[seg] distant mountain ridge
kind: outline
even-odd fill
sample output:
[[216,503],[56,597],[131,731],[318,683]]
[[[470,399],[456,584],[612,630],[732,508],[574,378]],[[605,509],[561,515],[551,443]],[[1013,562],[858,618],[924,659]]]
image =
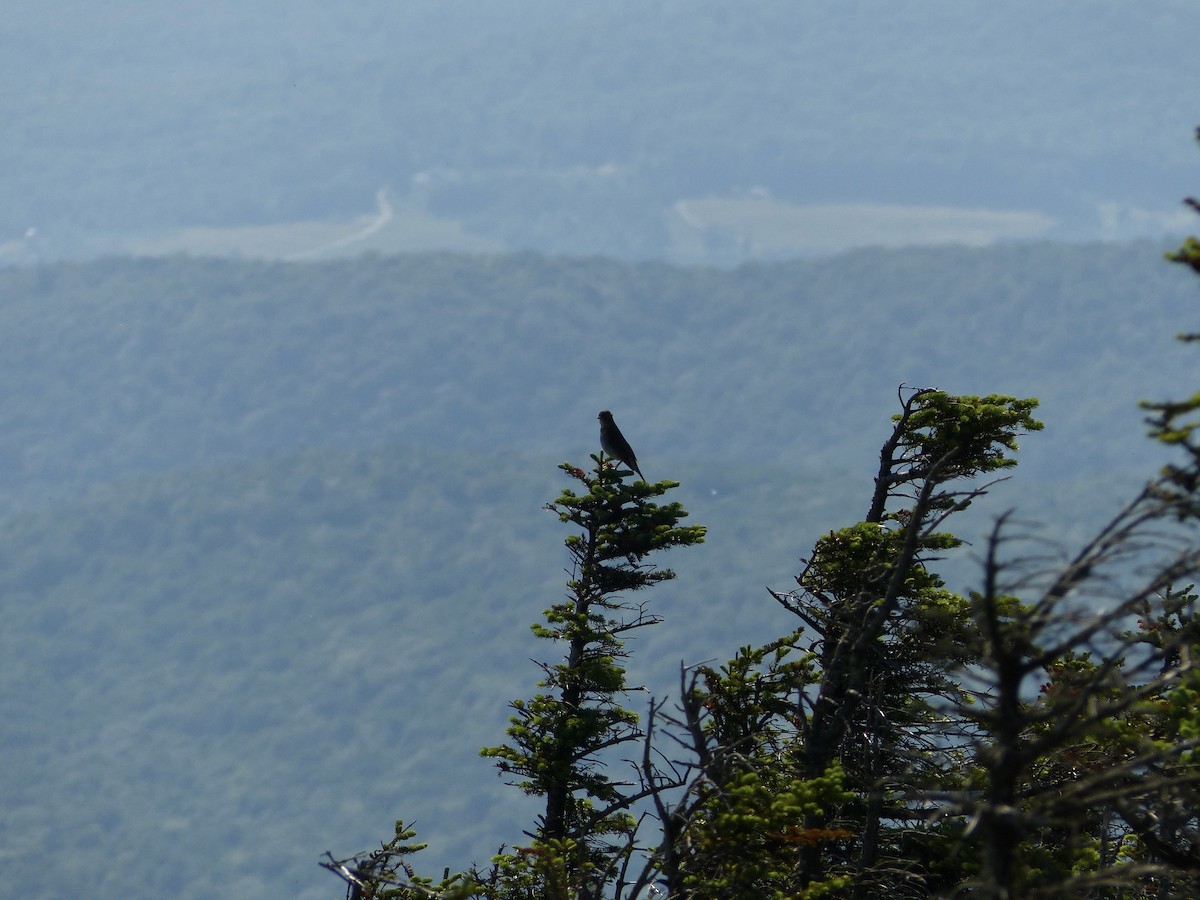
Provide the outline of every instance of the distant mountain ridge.
[[[51,504],[96,483],[239,459],[253,460],[319,447],[352,449],[394,442],[454,450],[534,453],[590,450],[596,409],[613,407],[638,435],[649,473],[660,456],[851,466],[847,452],[904,383],[965,392],[1003,391],[1042,397],[1049,429],[1039,442],[1059,434],[1084,452],[1070,454],[1073,470],[1107,471],[1151,451],[1140,435],[1138,401],[1163,395],[1189,379],[1192,361],[1172,339],[1192,314],[1194,286],[1150,244],[1074,246],[1034,244],[982,249],[868,250],[822,260],[746,266],[730,271],[571,258],[417,255],[295,265],[184,258],[118,259],[0,271],[0,324],[8,347],[0,362],[4,401],[0,408],[0,497],[17,506]],[[1094,421],[1127,422],[1100,444],[1085,442]],[[1034,455],[1026,470],[1053,476],[1059,464]]]
[[1154,237],[1177,226],[1175,201],[1194,171],[1190,111],[1178,98],[1194,96],[1200,73],[1189,27],[1195,11],[1187,0],[1161,0],[1151,8],[1114,0],[1090,3],[1086,12],[1032,1],[904,7],[878,0],[801,5],[775,0],[734,8],[712,0],[644,5],[627,0],[587,7],[517,0],[481,7],[424,0],[343,10],[322,4],[182,0],[167,6],[118,0],[99,9],[55,1],[9,4],[0,64],[0,118],[7,136],[0,149],[0,258],[47,259],[157,246],[186,230],[344,221],[368,213],[381,186],[419,234],[397,234],[376,250],[427,249],[430,234],[448,248],[517,250],[729,263],[756,256],[805,253],[803,242],[772,249],[743,209],[708,221],[695,246],[672,235],[678,201],[736,201],[764,189],[787,210],[860,202],[1044,216],[1047,230],[1020,234],[1055,239]]

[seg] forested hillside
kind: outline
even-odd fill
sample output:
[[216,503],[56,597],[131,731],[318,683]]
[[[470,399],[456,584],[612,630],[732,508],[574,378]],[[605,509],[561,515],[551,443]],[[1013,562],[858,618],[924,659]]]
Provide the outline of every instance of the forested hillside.
[[[429,255],[296,265],[190,259],[109,260],[0,271],[3,499],[0,581],[6,763],[0,784],[11,863],[22,871],[53,872],[30,896],[331,897],[338,887],[314,866],[322,850],[354,851],[386,836],[395,815],[414,816],[436,847],[431,864],[484,860],[523,820],[475,748],[498,738],[509,702],[534,675],[527,624],[562,592],[561,528],[541,507],[564,486],[556,464],[597,452],[596,411],[613,408],[649,479],[673,478],[708,543],[679,554],[680,580],[655,600],[669,625],[638,645],[636,674],[658,690],[675,686],[679,661],[718,658],[778,630],[780,612],[762,586],[786,586],[815,537],[861,516],[898,384],[1040,396],[1046,431],[1023,441],[1019,478],[997,489],[996,506],[971,512],[977,529],[1010,504],[1060,538],[1112,508],[1121,486],[1153,472],[1160,455],[1145,439],[1138,399],[1182,393],[1194,361],[1170,337],[1191,322],[1195,285],[1151,244],[880,251],[722,271],[583,259]],[[967,557],[949,571],[964,579],[974,566]]]
[[[1056,450],[1030,454],[1025,471],[1039,479],[1137,466],[1146,452],[1135,402],[1167,392],[1187,372],[1187,356],[1169,341],[1191,307],[1186,274],[1162,263],[1159,247],[1019,245],[989,250],[862,251],[825,260],[748,266],[732,271],[536,257],[409,256],[297,265],[184,259],[111,260],[0,272],[0,323],[9,347],[1,362],[5,399],[0,416],[0,458],[10,476],[0,490],[9,508],[60,502],[88,485],[229,459],[262,459],[313,447],[361,448],[387,443],[494,453],[538,453],[552,461],[593,450],[595,410],[610,406],[641,435],[648,471],[681,460],[734,460],[845,469],[855,463],[860,434],[900,385],[953,384],[963,391],[1003,389],[1042,397],[1052,448],[1057,435],[1078,449],[1063,472]],[[1103,440],[1085,440],[1098,420],[1115,423]]]

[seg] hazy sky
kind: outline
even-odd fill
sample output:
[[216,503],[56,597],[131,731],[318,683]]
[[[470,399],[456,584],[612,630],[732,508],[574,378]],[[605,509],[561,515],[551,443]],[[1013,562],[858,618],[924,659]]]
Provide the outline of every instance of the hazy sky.
[[[242,232],[233,242],[260,254],[284,256],[345,238],[371,225],[381,187],[396,205],[395,221],[361,249],[534,249],[677,257],[779,255],[906,239],[937,243],[959,228],[966,243],[1017,237],[1131,237],[1187,227],[1177,205],[1197,161],[1189,133],[1200,117],[1200,60],[1192,39],[1193,6],[1184,0],[1137,5],[1117,0],[1077,5],[1035,3],[763,2],[736,8],[710,0],[580,6],[548,2],[308,2],[33,2],[10,2],[0,29],[0,124],[0,244],[20,242],[33,226],[49,255],[127,248],[129,235],[198,242],[186,229],[339,220],[344,230],[266,243]],[[921,211],[881,221],[874,211],[880,204]],[[961,217],[979,209],[1020,218]],[[941,208],[955,208],[957,218],[929,220]],[[419,205],[431,218],[414,218],[405,203]]]

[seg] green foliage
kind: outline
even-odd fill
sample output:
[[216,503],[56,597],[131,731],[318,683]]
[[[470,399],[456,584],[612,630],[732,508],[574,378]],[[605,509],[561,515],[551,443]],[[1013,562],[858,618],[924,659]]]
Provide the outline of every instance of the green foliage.
[[493,866],[487,877],[480,880],[477,896],[493,900],[524,900],[531,898],[550,900],[574,900],[594,894],[597,879],[603,881],[603,873],[598,878],[595,864],[588,860],[580,841],[565,839],[536,840],[531,846],[518,849],[514,852],[498,854],[493,860]]
[[[1124,563],[1130,553],[1153,550],[1160,523],[1179,512],[1172,497],[1150,486],[1029,601],[997,588],[1006,566],[998,558],[1003,516],[988,544],[983,589],[965,597],[949,591],[930,565],[962,544],[945,523],[991,487],[972,480],[1010,467],[1018,435],[1039,429],[1033,400],[919,390],[906,395],[882,451],[868,519],[820,538],[792,593],[773,596],[803,623],[796,631],[760,647],[745,646],[726,665],[687,668],[675,713],[653,702],[647,727],[619,702],[626,691],[623,634],[659,620],[620,597],[674,576],[642,562],[654,550],[700,542],[705,530],[679,526],[683,508],[653,503],[676,483],[626,485],[599,457],[594,474],[562,465],[587,491],[566,490],[547,508],[576,530],[564,541],[573,563],[566,601],[553,605],[534,634],[564,647],[564,661],[543,664],[542,693],[514,703],[507,744],[483,750],[525,791],[547,802],[529,846],[496,855],[489,873],[444,879],[441,887],[408,879],[437,896],[625,898],[659,877],[672,895],[697,898],[935,896],[962,889],[985,889],[998,899],[1142,883],[1185,891],[1197,854],[1186,836],[1200,804],[1200,775],[1192,761],[1196,683],[1189,659],[1198,634],[1192,613],[1196,595],[1176,582],[1198,568],[1190,546],[1152,567],[1151,579],[1105,611],[1084,612],[1071,598]],[[640,741],[641,761],[628,760],[634,782],[615,781],[611,749]],[[636,873],[643,824],[651,812],[661,828],[661,840]],[[1032,701],[1023,687],[1038,672],[1047,679]]]
[[[1161,887],[1126,896],[1184,896],[1195,888],[1190,872],[1194,866],[1195,847],[1179,841],[1179,832],[1195,814],[1197,771],[1188,739],[1171,713],[1174,693],[1194,681],[1194,671],[1179,667],[1181,644],[1152,635],[1162,606],[1138,601],[1144,612],[1143,629],[1111,641],[1093,640],[1114,622],[1104,614],[1083,620],[1092,634],[1086,642],[1069,634],[1077,615],[1060,608],[1055,626],[1044,630],[1045,606],[1041,603],[1013,610],[1001,632],[1011,630],[1020,636],[987,645],[984,665],[996,667],[995,688],[975,716],[987,736],[978,751],[985,802],[968,806],[979,824],[978,844],[985,863],[976,884],[993,884],[1019,897],[1063,892],[1084,895],[1093,884],[1123,885],[1127,891],[1144,883]],[[1023,702],[1018,686],[1020,673],[1041,669],[1046,678],[1033,702]],[[1027,638],[1032,633],[1042,642],[1057,641],[1060,649],[1048,654]],[[1096,656],[1072,648],[1099,644],[1106,649]],[[1139,661],[1128,664],[1123,649]]]
[[[1107,524],[1027,602],[1014,602],[998,585],[1007,567],[998,561],[1002,520],[989,544],[985,591],[972,597],[983,643],[978,667],[989,672],[979,708],[966,713],[987,735],[978,752],[983,802],[963,804],[977,823],[983,865],[976,885],[998,897],[1079,894],[1105,889],[1131,897],[1193,896],[1199,887],[1200,849],[1193,838],[1200,806],[1200,771],[1195,756],[1193,653],[1198,649],[1192,580],[1200,567],[1191,532],[1170,529],[1172,519],[1193,525],[1200,510],[1194,500],[1200,469],[1194,414],[1200,404],[1195,398],[1150,404],[1152,433],[1161,442],[1184,451],[1184,462],[1171,464]],[[1033,703],[1026,699],[1024,681],[1040,672],[1047,678]],[[1197,269],[1194,239],[1169,258]],[[1078,598],[1103,583],[1104,605],[1083,606]],[[1143,581],[1129,581],[1129,571],[1149,572]]]
[[[805,589],[817,595],[844,598],[851,598],[871,585],[881,594],[887,590],[887,581],[892,575],[894,561],[902,554],[909,535],[904,528],[888,528],[878,522],[861,522],[821,537],[815,546],[803,577]],[[915,568],[906,574],[899,587],[901,598],[910,600],[921,594],[941,587],[942,582],[936,575],[923,568]],[[925,549],[950,550],[962,543],[951,534],[936,534],[924,539]],[[908,521],[908,516],[902,511],[894,514],[895,521]]]
[[568,488],[547,508],[557,514],[561,522],[576,526],[583,531],[567,537],[566,544],[578,576],[567,585],[575,595],[582,593],[602,599],[604,595],[637,590],[674,578],[676,573],[668,569],[644,569],[638,565],[651,552],[702,542],[705,529],[701,526],[684,527],[676,524],[687,515],[679,503],[661,505],[646,501],[679,486],[677,482],[664,481],[654,485],[638,482],[628,486],[618,479],[615,471],[604,467],[598,457],[593,457],[597,464],[595,479],[566,462],[559,467],[589,490],[581,497]]
[[816,673],[812,654],[796,654],[790,637],[759,648],[746,647],[721,668],[699,666],[684,701],[686,731],[702,738],[697,745],[702,776],[693,781],[684,797],[670,816],[660,853],[660,867],[669,884],[689,897],[708,898],[735,896],[816,897],[846,885],[849,879],[838,874],[803,884],[796,865],[799,848],[831,845],[852,838],[852,833],[840,827],[809,826],[806,821],[840,807],[853,796],[843,788],[844,777],[839,764],[811,779],[803,775],[794,702]]
[[[839,809],[837,821],[855,837],[840,853],[805,853],[801,868],[804,881],[819,881],[831,872],[850,872],[858,890],[898,890],[929,877],[914,861],[933,858],[946,833],[943,827],[919,827],[931,817],[917,809],[922,790],[949,789],[970,775],[962,741],[968,730],[964,720],[945,711],[967,694],[947,671],[974,661],[981,645],[964,613],[969,601],[946,590],[927,562],[959,546],[960,539],[941,529],[945,521],[987,490],[970,480],[1012,466],[1017,435],[1042,428],[1031,414],[1038,401],[1001,396],[956,396],[933,390],[917,390],[904,398],[891,435],[884,443],[867,520],[821,538],[797,580],[801,591],[776,597],[811,629],[820,662],[820,679],[796,745],[805,772],[810,778],[838,762],[856,799]],[[809,828],[831,828],[835,818],[826,814],[807,818]]]
[[848,886],[850,877],[836,875],[801,886],[796,880],[797,848],[824,846],[851,838],[853,833],[841,828],[808,827],[804,824],[807,818],[817,817],[847,801],[852,795],[842,787],[843,775],[836,766],[823,776],[810,779],[786,778],[782,764],[761,770],[747,769],[735,773],[694,810],[688,833],[688,858],[680,884],[686,896],[704,900],[729,897],[814,898]]
[[417,833],[412,827],[401,820],[396,820],[394,838],[381,844],[378,850],[345,860],[335,860],[331,857],[321,865],[343,879],[348,885],[347,894],[358,900],[419,900],[433,896],[448,900],[465,900],[476,895],[476,885],[466,875],[446,873],[440,882],[417,875],[407,858],[427,847],[425,843],[410,843]]
[[1035,399],[1018,400],[1011,397],[992,395],[984,397],[954,396],[938,391],[919,391],[919,403],[893,418],[905,426],[899,433],[898,448],[910,470],[910,476],[930,477],[937,467],[942,466],[941,479],[968,478],[1015,466],[1016,460],[1005,455],[1005,451],[1017,451],[1017,435],[1042,429],[1042,423],[1032,418],[1031,413],[1040,403]]
[[508,875],[544,880],[536,895],[566,897],[568,885],[576,896],[599,896],[599,887],[613,878],[637,831],[637,821],[630,811],[636,796],[610,776],[611,751],[642,737],[637,715],[620,704],[626,694],[624,634],[659,622],[643,604],[631,605],[620,596],[674,578],[674,572],[645,564],[642,560],[656,551],[703,542],[705,527],[678,524],[687,514],[679,503],[660,505],[652,501],[679,485],[675,482],[625,484],[621,472],[595,456],[596,469],[590,474],[565,462],[559,467],[587,491],[580,495],[567,488],[548,508],[561,522],[577,529],[564,540],[573,565],[566,599],[545,611],[546,625],[533,627],[537,637],[558,642],[564,649],[564,660],[540,664],[545,676],[537,685],[544,690],[529,701],[514,700],[507,745],[484,748],[482,755],[498,759],[500,772],[518,777],[517,784],[525,793],[546,798],[534,846],[498,862],[501,896],[509,889]]
[[[1152,413],[1149,422],[1152,436],[1167,445],[1181,449],[1187,458],[1185,463],[1168,465],[1163,469],[1164,480],[1175,488],[1190,494],[1196,491],[1198,486],[1195,471],[1200,460],[1200,440],[1197,436],[1200,422],[1195,416],[1200,409],[1200,391],[1185,399],[1154,403],[1143,403],[1143,407]],[[1200,242],[1194,237],[1188,237],[1180,248],[1166,255],[1168,260],[1189,267],[1200,275]],[[1179,335],[1180,340],[1187,342],[1200,341],[1200,332],[1191,332]],[[1187,203],[1195,211],[1200,213],[1200,203],[1189,197]],[[1200,128],[1196,138],[1200,142]]]

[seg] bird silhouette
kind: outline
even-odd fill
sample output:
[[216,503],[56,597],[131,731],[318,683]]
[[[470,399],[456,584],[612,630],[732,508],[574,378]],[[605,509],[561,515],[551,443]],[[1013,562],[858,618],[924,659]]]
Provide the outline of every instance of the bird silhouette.
[[604,454],[618,460],[627,467],[633,470],[644,481],[646,480],[639,467],[634,452],[616,424],[610,411],[604,410],[599,413],[601,444]]

